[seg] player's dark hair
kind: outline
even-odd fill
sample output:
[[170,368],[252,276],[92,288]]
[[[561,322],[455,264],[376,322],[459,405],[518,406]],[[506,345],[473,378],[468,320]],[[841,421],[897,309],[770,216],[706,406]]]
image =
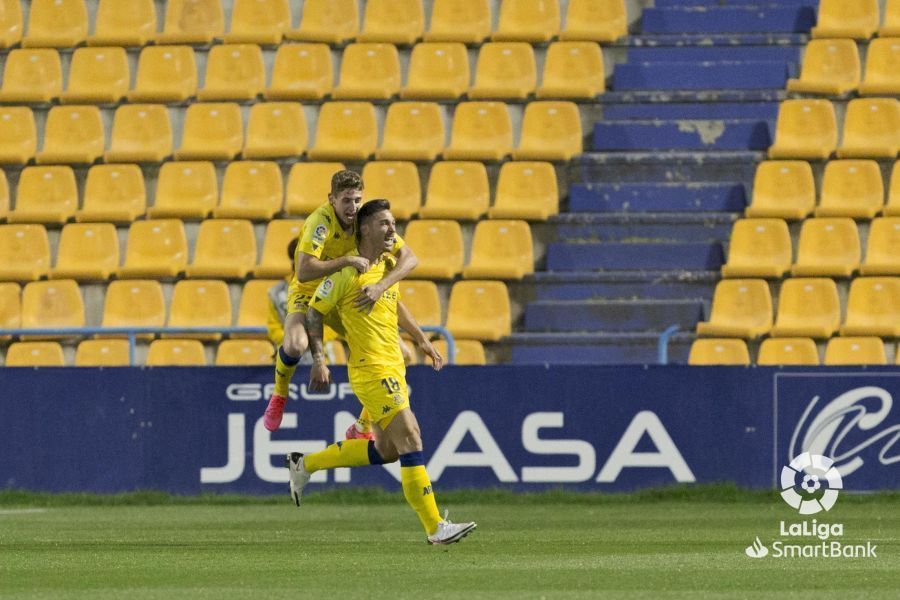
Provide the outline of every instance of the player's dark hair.
[[287,247],[287,251],[289,259],[293,262],[295,255],[297,246],[299,242],[299,237],[297,238],[293,238]]
[[361,237],[361,229],[365,222],[377,213],[386,210],[390,210],[390,202],[385,199],[374,199],[367,202],[361,206],[357,214],[357,229],[356,233],[358,241]]
[[354,190],[363,191],[364,187],[361,177],[358,173],[350,170],[342,170],[337,172],[332,176],[331,183],[331,195],[335,197],[347,190]]

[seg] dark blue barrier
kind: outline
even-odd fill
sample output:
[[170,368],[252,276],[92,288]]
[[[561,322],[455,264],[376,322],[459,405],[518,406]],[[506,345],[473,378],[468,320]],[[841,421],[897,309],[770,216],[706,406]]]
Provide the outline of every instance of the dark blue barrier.
[[644,299],[640,300],[630,299],[622,300],[590,299],[586,300],[541,300],[529,302],[525,308],[524,330],[533,332],[544,331],[574,332],[595,331],[660,331],[675,323],[688,331],[695,329],[697,322],[704,320],[703,301],[684,299]]
[[666,269],[719,270],[724,262],[724,253],[720,243],[678,243],[674,244],[660,243],[549,243],[547,247],[547,269],[555,271],[570,271],[607,269],[614,270]]
[[633,90],[678,90],[691,89],[695,90],[716,89],[782,89],[792,74],[791,64],[784,62],[705,62],[701,63],[675,62],[628,63],[615,65],[611,87],[616,91]]
[[746,187],[741,183],[736,182],[714,183],[640,183],[589,183],[575,184],[570,187],[569,212],[734,212],[743,211],[747,204]]
[[594,125],[592,149],[596,151],[683,150],[765,150],[772,144],[770,121],[748,120],[714,120],[644,121],[609,121],[599,122]]

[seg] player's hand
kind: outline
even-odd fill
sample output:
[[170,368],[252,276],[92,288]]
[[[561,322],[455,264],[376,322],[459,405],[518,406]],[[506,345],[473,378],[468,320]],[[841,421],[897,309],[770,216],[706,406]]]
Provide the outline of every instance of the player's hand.
[[381,297],[384,292],[384,286],[379,283],[363,286],[360,290],[354,302],[354,307],[361,311],[370,313],[375,304]]
[[433,370],[438,371],[443,367],[443,358],[439,352],[437,351],[429,340],[425,339],[419,343],[419,345],[425,355],[431,358],[433,365]]
[[331,381],[330,369],[323,363],[314,363],[310,372],[310,379],[309,390],[314,393],[325,391],[330,387]]
[[358,256],[349,256],[345,257],[348,264],[356,269],[360,273],[364,273],[368,271],[370,267],[370,261],[364,257]]

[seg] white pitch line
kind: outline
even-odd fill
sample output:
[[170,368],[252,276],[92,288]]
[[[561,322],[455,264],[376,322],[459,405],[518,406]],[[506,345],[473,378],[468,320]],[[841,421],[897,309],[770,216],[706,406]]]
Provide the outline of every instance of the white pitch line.
[[43,513],[47,512],[47,509],[39,508],[32,508],[30,509],[0,509],[0,515],[9,515],[26,514]]

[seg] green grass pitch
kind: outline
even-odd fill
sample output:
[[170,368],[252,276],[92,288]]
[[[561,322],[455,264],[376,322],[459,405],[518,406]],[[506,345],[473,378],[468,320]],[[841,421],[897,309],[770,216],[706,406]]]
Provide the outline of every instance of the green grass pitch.
[[743,551],[757,536],[767,544],[777,537],[780,519],[799,521],[774,493],[644,494],[617,497],[555,493],[525,496],[474,492],[437,495],[456,520],[477,519],[478,529],[458,545],[429,547],[415,517],[399,494],[363,493],[312,494],[299,510],[287,498],[218,498],[180,499],[157,495],[111,498],[0,493],[0,598],[166,599],[171,598],[466,598],[737,598],[897,598],[900,593],[900,513],[897,494],[842,498],[823,521],[844,523],[844,542],[872,541],[878,545],[878,559],[749,559]]

